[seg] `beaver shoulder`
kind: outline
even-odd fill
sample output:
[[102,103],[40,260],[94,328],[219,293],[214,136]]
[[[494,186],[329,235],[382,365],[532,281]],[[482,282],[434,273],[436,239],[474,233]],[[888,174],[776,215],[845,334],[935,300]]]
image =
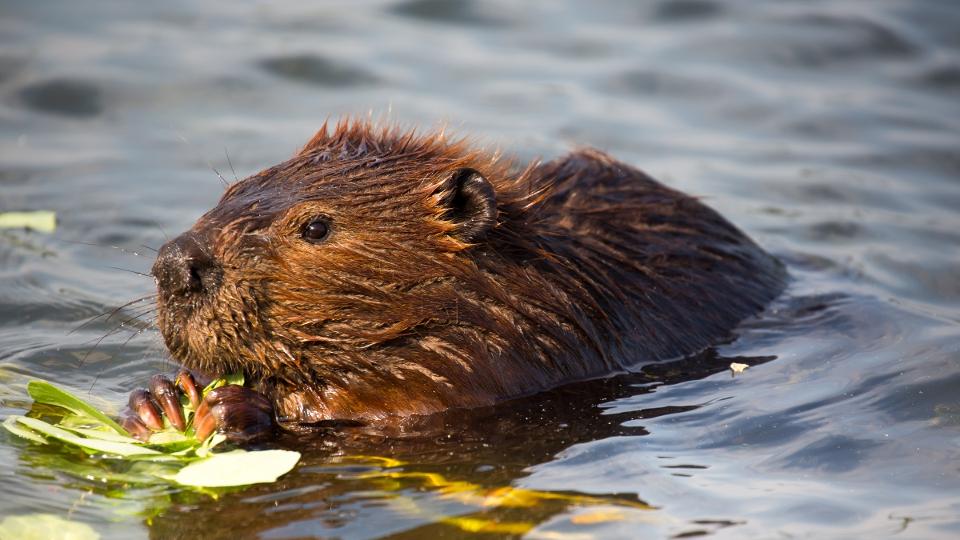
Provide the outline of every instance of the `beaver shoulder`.
[[273,402],[280,417],[297,422],[346,419],[368,422],[459,407],[476,407],[574,381],[633,369],[650,362],[692,354],[728,336],[738,322],[762,309],[785,285],[784,267],[717,213],[696,199],[661,185],[638,170],[596,150],[579,151],[552,162],[517,169],[497,157],[435,134],[421,135],[344,122],[331,131],[325,128],[294,158],[232,185],[218,204],[187,232],[163,246],[154,269],[158,284],[159,327],[172,354],[188,367],[211,371],[243,370]]

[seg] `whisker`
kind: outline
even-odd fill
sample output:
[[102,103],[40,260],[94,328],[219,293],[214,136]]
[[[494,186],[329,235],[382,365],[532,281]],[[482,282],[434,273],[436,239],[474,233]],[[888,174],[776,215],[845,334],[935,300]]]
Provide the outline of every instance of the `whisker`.
[[96,375],[89,388],[88,389],[88,395],[92,393],[94,387],[99,380],[101,373],[102,375],[103,369],[100,370],[98,370]]
[[228,188],[229,186],[229,182],[227,182],[216,168],[209,164],[207,165],[210,166],[210,167],[220,180],[224,187],[224,188]]
[[152,247],[145,244],[140,244],[139,247],[141,247],[154,252],[154,253],[158,253],[160,251],[157,249]]
[[169,241],[169,237],[165,230],[155,221],[151,220],[147,220],[147,221],[155,226],[163,235],[166,241]]
[[88,357],[96,350],[105,339],[122,331],[127,324],[136,320],[143,316],[147,315],[156,308],[152,307],[131,317],[121,322],[113,329],[109,331],[99,338],[93,345],[84,355],[80,362],[80,367],[84,366]]
[[129,337],[121,344],[121,347],[125,347],[131,340],[148,330],[153,330],[152,325],[156,320],[154,317],[149,324],[152,326],[146,326],[136,331],[131,333]]
[[105,323],[110,321],[113,317],[123,309],[137,303],[153,299],[156,299],[156,294],[152,294],[138,298],[115,308],[109,309],[95,316],[71,330],[66,335],[70,335],[88,326],[98,319],[108,314],[110,315],[104,320]]
[[131,315],[131,317],[121,322],[118,327],[121,328],[128,325],[130,323],[140,320],[141,317],[152,314],[157,311],[157,306],[153,305]]
[[224,151],[227,161],[236,182],[240,181],[239,180],[226,147],[224,147]]
[[[91,393],[93,389],[98,381],[104,370],[102,367],[97,373],[88,390],[88,394]],[[140,334],[146,330],[151,329],[150,327],[145,327],[132,334],[123,344],[125,346],[134,337]],[[148,323],[151,327],[155,325],[156,317],[154,317]]]
[[82,368],[85,364],[88,358],[99,346],[106,338],[116,333],[119,330],[114,329],[101,336],[83,356],[80,361],[79,367]]
[[138,275],[152,279],[155,277],[151,274],[144,273],[129,269],[119,267],[111,266],[106,267],[115,270],[123,271]]
[[[207,165],[217,176],[220,180],[224,187],[224,188],[228,188],[229,184],[212,164],[209,160],[205,160],[202,156],[198,156],[205,161]],[[192,143],[183,135],[177,132],[176,136],[185,144],[192,147]],[[190,149],[193,150],[193,148]]]
[[[60,241],[67,243],[90,246],[94,247],[114,249],[126,254],[130,254],[136,256],[143,257],[147,256],[142,253],[126,248],[114,245],[100,244],[89,242],[60,239]],[[139,247],[148,247],[142,245]]]
[[134,317],[126,320],[120,323],[116,326],[108,331],[102,336],[99,338],[88,340],[84,344],[93,342],[93,346],[94,348],[107,338],[112,337],[127,331],[133,331],[128,329],[131,323],[137,320],[140,320],[139,317],[152,315],[148,312],[143,312]]

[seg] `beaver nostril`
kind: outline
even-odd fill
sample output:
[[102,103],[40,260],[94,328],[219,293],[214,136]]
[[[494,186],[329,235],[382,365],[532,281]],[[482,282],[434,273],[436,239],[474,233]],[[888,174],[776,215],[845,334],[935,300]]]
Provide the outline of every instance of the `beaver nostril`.
[[192,264],[193,261],[191,261],[189,277],[189,289],[194,290],[202,290],[203,286],[203,280],[200,271],[197,267]]
[[209,292],[216,287],[218,267],[217,263],[201,243],[197,235],[193,233],[186,233],[163,245],[159,251],[157,259],[153,267],[153,272],[160,292],[171,295],[196,294]]

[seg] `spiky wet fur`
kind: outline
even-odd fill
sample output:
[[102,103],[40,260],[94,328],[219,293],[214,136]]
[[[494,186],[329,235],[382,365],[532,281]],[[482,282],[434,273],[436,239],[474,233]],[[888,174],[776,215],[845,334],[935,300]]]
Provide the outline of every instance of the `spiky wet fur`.
[[[281,417],[298,423],[340,418],[368,421],[484,405],[577,380],[628,370],[646,363],[691,354],[727,336],[738,322],[759,310],[781,291],[786,277],[781,265],[713,210],[598,151],[584,149],[551,162],[516,168],[511,162],[434,132],[423,135],[357,122],[343,122],[330,129],[325,126],[294,158],[230,186],[218,205],[200,219],[192,229],[219,263],[218,287],[212,297],[190,301],[159,292],[159,325],[172,354],[187,366],[208,371],[243,370],[273,400]],[[459,168],[475,168],[496,187],[498,223],[485,239],[473,245],[460,239],[445,202],[447,179]],[[316,246],[300,238],[305,224],[317,216],[328,216],[332,229],[327,241]]]

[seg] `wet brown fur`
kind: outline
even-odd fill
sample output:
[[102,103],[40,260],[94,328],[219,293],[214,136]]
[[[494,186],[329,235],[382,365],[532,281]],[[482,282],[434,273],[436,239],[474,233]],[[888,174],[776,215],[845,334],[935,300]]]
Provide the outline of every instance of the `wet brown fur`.
[[[209,298],[190,300],[159,292],[159,325],[172,354],[188,367],[212,371],[243,370],[274,403],[281,418],[295,423],[340,419],[375,422],[461,407],[475,407],[580,380],[634,369],[646,363],[690,355],[728,336],[738,322],[757,312],[781,291],[786,277],[781,265],[713,210],[693,198],[659,184],[641,172],[597,150],[581,150],[550,162],[516,169],[511,162],[436,133],[419,134],[357,122],[343,122],[329,130],[326,126],[293,158],[231,186],[216,207],[202,217],[192,229],[218,264],[215,293]],[[495,186],[497,205],[496,226],[477,243],[464,242],[446,204],[450,175],[463,167],[477,170]],[[305,223],[320,214],[331,219],[329,240],[316,246],[300,238]]]

